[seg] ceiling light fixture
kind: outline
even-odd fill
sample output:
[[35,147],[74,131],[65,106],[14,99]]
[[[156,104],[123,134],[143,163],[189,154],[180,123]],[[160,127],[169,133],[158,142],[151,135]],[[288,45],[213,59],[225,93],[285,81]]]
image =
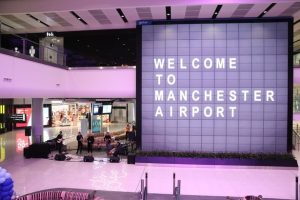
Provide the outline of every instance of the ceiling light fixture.
[[167,20],[171,20],[171,7],[169,6],[167,6],[165,7],[166,11],[166,18]]
[[127,23],[128,22],[127,18],[126,18],[124,13],[123,12],[120,8],[117,8],[116,10],[124,22]]
[[15,28],[5,23],[1,22],[1,24],[6,26],[12,29],[16,29]]
[[39,23],[41,23],[47,27],[48,27],[50,26],[37,18],[30,14],[25,14],[28,16],[33,19]]
[[219,14],[222,7],[222,5],[217,5],[217,6],[213,14],[212,19],[218,18],[217,17],[218,13]]
[[276,4],[277,3],[273,3],[269,5],[258,17],[259,18],[263,17],[266,13],[270,11]]
[[71,14],[75,17],[81,22],[86,25],[88,24],[78,15],[73,11],[70,11]]

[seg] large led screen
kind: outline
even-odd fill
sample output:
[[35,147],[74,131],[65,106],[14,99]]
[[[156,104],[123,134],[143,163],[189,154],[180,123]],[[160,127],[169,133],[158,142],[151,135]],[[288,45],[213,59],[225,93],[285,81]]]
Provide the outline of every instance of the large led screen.
[[157,22],[143,21],[139,25],[141,40],[141,52],[140,71],[137,76],[139,80],[141,129],[141,146],[143,150],[189,151],[214,152],[286,152],[288,148],[288,123],[290,115],[288,111],[289,81],[289,20],[285,19],[277,21],[217,21],[213,23],[205,22]]

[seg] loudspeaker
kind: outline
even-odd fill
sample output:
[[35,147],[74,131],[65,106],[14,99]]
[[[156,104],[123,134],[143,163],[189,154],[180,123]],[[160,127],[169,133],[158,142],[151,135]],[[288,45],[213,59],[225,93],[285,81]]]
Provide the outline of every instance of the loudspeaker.
[[66,158],[67,157],[63,154],[56,154],[54,159],[58,161],[64,161]]
[[127,157],[127,164],[135,164],[135,154],[129,153]]
[[24,157],[28,159],[29,158],[31,158],[31,154],[30,149],[29,147],[25,147],[23,150],[23,153]]
[[93,162],[94,161],[94,157],[92,156],[84,156],[83,159],[84,162]]
[[31,136],[31,127],[26,127],[25,130],[25,136]]
[[50,145],[46,143],[38,143],[30,145],[30,150],[31,154],[30,152],[32,158],[48,158],[48,154],[51,152],[50,149]]
[[111,156],[109,160],[111,163],[119,163],[120,161],[120,157],[116,156]]

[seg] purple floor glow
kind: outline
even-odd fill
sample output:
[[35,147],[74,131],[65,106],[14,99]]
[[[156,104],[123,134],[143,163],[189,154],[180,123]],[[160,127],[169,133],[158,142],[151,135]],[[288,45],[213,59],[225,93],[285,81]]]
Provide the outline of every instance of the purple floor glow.
[[[119,163],[109,163],[96,161],[92,163],[76,162],[69,162],[65,161],[61,162],[45,159],[24,159],[22,151],[17,150],[16,135],[21,131],[15,131],[0,135],[0,141],[5,142],[5,160],[0,162],[1,166],[7,169],[11,174],[14,181],[14,188],[18,195],[20,195],[44,189],[61,187],[68,188],[76,188],[131,192],[138,192],[140,189],[140,181],[148,172],[149,193],[172,194],[172,174],[176,172],[176,178],[181,180],[182,187],[181,194],[192,195],[223,196],[243,196],[251,194],[256,195],[260,194],[267,198],[291,199],[295,199],[295,178],[299,173],[297,169],[293,168],[269,167],[222,166],[171,165],[169,164],[146,164],[128,165],[125,158]],[[43,134],[54,135],[58,131],[54,129],[47,129]],[[295,152],[296,157],[300,157],[299,152]]]

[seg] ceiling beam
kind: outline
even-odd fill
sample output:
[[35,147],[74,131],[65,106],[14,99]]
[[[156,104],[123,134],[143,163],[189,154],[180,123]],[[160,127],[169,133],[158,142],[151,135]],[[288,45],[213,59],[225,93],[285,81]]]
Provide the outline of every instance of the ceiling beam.
[[[221,0],[192,0],[188,1],[184,0],[180,0],[176,1],[172,0],[167,0],[163,1],[159,0],[134,0],[130,1],[118,0],[85,0],[84,2],[81,0],[51,0],[50,4],[48,0],[0,0],[0,14],[30,13],[39,12],[54,12],[71,11],[69,10],[77,11],[84,10],[105,9],[109,9],[135,7],[142,7],[165,6],[184,6],[206,4],[219,4]],[[229,0],[223,0],[221,4],[247,4],[251,3],[255,4],[268,3],[277,3],[298,2],[294,0]]]

